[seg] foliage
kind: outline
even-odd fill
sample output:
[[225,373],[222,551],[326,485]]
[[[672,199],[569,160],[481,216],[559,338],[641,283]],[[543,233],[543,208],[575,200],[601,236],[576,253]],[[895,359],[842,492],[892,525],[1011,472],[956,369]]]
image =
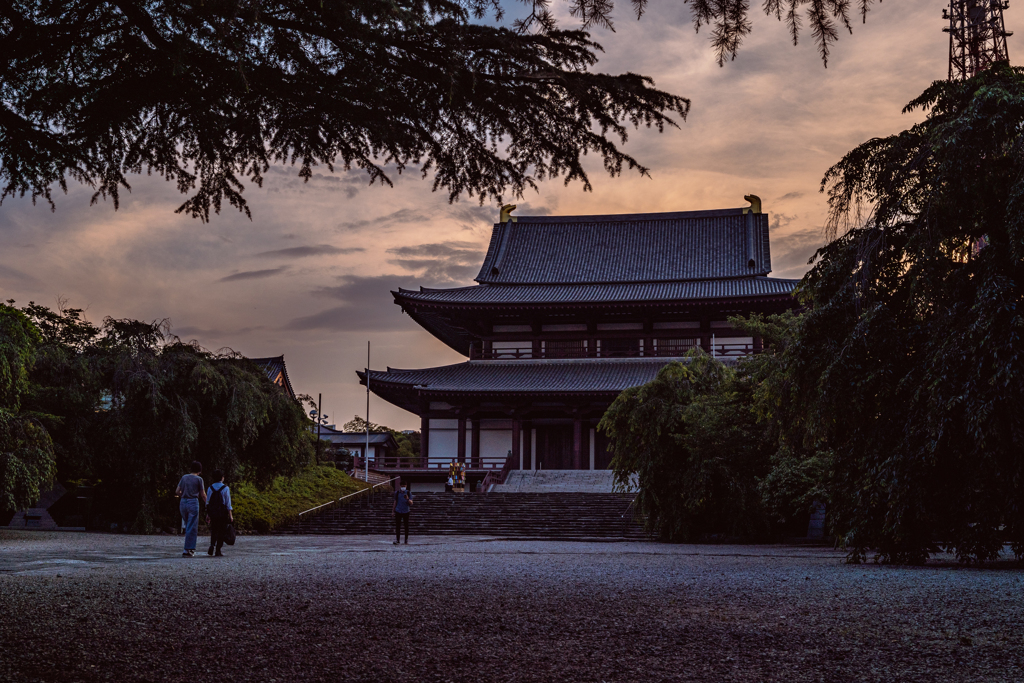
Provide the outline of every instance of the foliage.
[[27,316],[8,305],[0,304],[0,512],[16,510],[28,506],[38,499],[41,489],[50,483],[55,475],[52,442],[36,415],[21,410],[22,396],[29,386],[28,375],[34,361],[36,347],[40,340],[39,333]]
[[651,532],[668,541],[694,541],[714,535],[747,536],[763,534],[767,531],[756,483],[768,471],[768,450],[762,441],[750,404],[751,382],[701,350],[691,352],[688,362],[668,363],[651,383],[622,392],[603,417],[598,428],[609,437],[617,487],[628,487],[635,481],[639,488],[636,505]]
[[52,437],[59,478],[65,481],[91,476],[91,463],[94,455],[93,448],[98,442],[94,430],[97,420],[96,408],[109,396],[109,388],[104,383],[104,372],[96,347],[100,329],[83,318],[83,310],[69,307],[64,299],[58,299],[56,310],[31,302],[22,309],[40,332],[41,340],[36,349],[36,356],[25,400],[41,417],[41,422]]
[[231,485],[233,512],[236,528],[257,531],[264,533],[295,519],[300,512],[365,488],[369,485],[351,478],[343,472],[332,467],[311,466],[291,477],[277,477],[269,486],[262,490],[247,482],[241,482]]
[[178,210],[207,221],[226,202],[249,214],[242,192],[244,179],[260,184],[272,163],[298,163],[300,176],[308,181],[317,166],[365,169],[370,182],[391,183],[388,168],[400,172],[415,164],[454,200],[462,195],[498,199],[510,192],[517,195],[549,176],[590,185],[582,156],[594,153],[613,176],[626,167],[646,173],[648,169],[619,149],[630,126],[675,127],[674,115],[686,117],[688,100],[654,89],[651,79],[631,73],[615,76],[591,72],[599,47],[584,31],[548,31],[534,35],[470,21],[498,4],[482,0],[299,2],[292,0],[226,0],[206,1],[126,0],[102,4],[89,0],[19,0],[0,9],[0,85],[4,105],[0,110],[0,173],[4,196],[19,193],[50,200],[54,184],[66,190],[67,177],[86,183],[117,206],[120,190],[129,188],[127,174],[145,171],[161,175],[190,196]]
[[740,364],[740,371],[752,385],[751,407],[765,443],[771,447],[771,470],[758,484],[768,517],[774,524],[785,525],[804,521],[817,504],[828,506],[829,499],[826,479],[831,453],[808,429],[807,416],[814,403],[814,387],[800,386],[793,375],[791,357],[799,342],[804,315],[793,311],[787,311],[782,314],[765,316],[757,314],[748,317],[730,317],[729,322],[734,328],[763,341],[763,352],[746,358]]
[[97,495],[93,510],[107,519],[127,524],[138,530],[174,523],[178,515],[173,489],[193,458],[201,461],[206,471],[220,467],[228,477],[267,487],[277,476],[295,473],[312,461],[314,441],[301,405],[279,390],[254,363],[234,353],[214,354],[171,335],[166,321],[148,322],[107,318],[100,329],[83,320],[80,309],[67,308],[61,301],[57,311],[32,303],[16,314],[35,322],[41,332],[36,349],[37,362],[27,375],[23,404],[52,435],[59,479],[95,482]]
[[[51,203],[54,184],[66,191],[68,177],[95,188],[94,199],[110,197],[115,207],[131,173],[156,172],[190,195],[177,211],[206,220],[226,202],[249,215],[243,180],[261,184],[272,163],[299,163],[299,175],[308,181],[318,166],[364,169],[371,183],[392,184],[389,167],[400,173],[412,164],[433,175],[433,188],[447,191],[452,202],[463,195],[486,199],[520,194],[543,179],[561,177],[591,187],[582,159],[589,152],[600,157],[607,172],[617,176],[625,166],[646,175],[647,169],[617,146],[626,141],[629,127],[676,126],[673,114],[685,119],[690,101],[655,89],[652,79],[631,72],[615,76],[591,72],[601,48],[585,31],[595,25],[612,28],[613,0],[567,0],[583,30],[559,30],[547,0],[523,0],[530,10],[510,28],[473,22],[491,13],[500,23],[505,12],[499,0],[311,2],[291,0],[121,0],[109,4],[83,0],[16,0],[0,8],[0,98],[0,198],[26,193]],[[795,45],[805,17],[824,63],[842,27],[852,32],[849,0],[765,0],[764,13],[786,23]],[[719,64],[736,55],[742,39],[751,32],[748,0],[683,0],[691,6],[695,30],[708,26]],[[858,11],[865,20],[871,0],[857,0]],[[630,0],[639,19],[648,0]]]
[[[862,144],[826,173],[822,188],[829,196],[832,230],[851,229],[816,253],[816,262],[800,287],[808,309],[789,367],[798,391],[807,391],[810,402],[806,425],[814,440],[831,448],[830,518],[857,560],[875,548],[881,561],[920,562],[941,548],[965,561],[994,559],[1006,539],[1019,556],[1024,548],[1024,339],[1024,71],[999,64],[971,80],[935,83],[905,109],[929,111],[927,120],[900,134]],[[864,221],[857,221],[864,206],[870,208]]]

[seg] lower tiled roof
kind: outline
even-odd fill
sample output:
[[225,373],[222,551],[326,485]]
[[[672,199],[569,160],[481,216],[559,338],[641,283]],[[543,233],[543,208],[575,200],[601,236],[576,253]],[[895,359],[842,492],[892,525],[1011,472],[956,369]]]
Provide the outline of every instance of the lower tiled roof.
[[699,300],[782,295],[791,294],[799,280],[760,277],[648,283],[567,285],[557,284],[521,285],[484,285],[447,289],[398,290],[395,294],[397,299],[418,302],[444,304],[523,304],[586,303]]
[[[370,371],[370,388],[415,390],[430,393],[574,393],[581,392],[616,393],[628,388],[646,384],[655,378],[659,370],[673,359],[597,359],[520,361],[470,361],[452,365],[421,369],[389,369],[385,371]],[[365,385],[365,373],[359,372],[360,378]]]

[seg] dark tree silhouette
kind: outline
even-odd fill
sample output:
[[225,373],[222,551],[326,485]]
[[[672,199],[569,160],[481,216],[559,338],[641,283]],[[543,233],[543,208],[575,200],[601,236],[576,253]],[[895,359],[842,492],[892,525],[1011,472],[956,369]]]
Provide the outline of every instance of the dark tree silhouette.
[[[601,48],[584,30],[595,24],[610,26],[611,0],[569,0],[583,30],[558,30],[545,0],[528,0],[530,12],[510,29],[472,22],[492,12],[500,20],[503,11],[497,0],[114,0],[20,0],[0,4],[0,198],[17,194],[51,202],[54,185],[66,191],[68,177],[94,188],[93,200],[110,197],[115,207],[131,173],[157,173],[189,197],[177,210],[205,220],[226,202],[249,214],[243,192],[245,179],[260,185],[271,163],[294,163],[306,180],[317,166],[365,169],[370,182],[391,183],[390,174],[415,165],[454,201],[461,196],[500,200],[555,176],[591,187],[581,158],[590,152],[600,157],[609,174],[619,175],[625,167],[646,174],[647,168],[620,149],[630,126],[672,127],[689,112],[689,100],[655,89],[652,79],[631,73],[616,76],[590,72]],[[764,11],[787,21],[796,40],[803,4],[824,60],[840,26],[849,27],[850,0],[766,0]],[[697,29],[709,24],[720,63],[734,54],[750,29],[747,0],[689,0]],[[647,0],[631,0],[639,17]]]

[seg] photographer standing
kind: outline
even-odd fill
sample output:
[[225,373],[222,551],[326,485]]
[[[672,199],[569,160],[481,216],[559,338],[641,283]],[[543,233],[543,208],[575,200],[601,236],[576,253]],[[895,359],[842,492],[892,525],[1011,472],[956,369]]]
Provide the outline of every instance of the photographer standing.
[[401,538],[401,532],[402,526],[404,523],[405,535],[405,544],[408,544],[409,526],[409,516],[413,500],[411,493],[408,488],[408,484],[403,483],[400,489],[395,492],[393,514],[395,518],[395,527],[396,539],[393,545],[399,545]]

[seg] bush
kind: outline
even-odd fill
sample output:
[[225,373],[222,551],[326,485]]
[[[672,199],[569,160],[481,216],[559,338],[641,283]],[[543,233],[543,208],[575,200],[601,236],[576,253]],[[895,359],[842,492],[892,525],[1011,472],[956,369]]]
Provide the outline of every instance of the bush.
[[327,466],[312,466],[293,477],[277,477],[266,490],[259,490],[252,483],[240,482],[231,486],[234,521],[236,529],[257,531],[264,533],[293,520],[303,511],[367,487],[365,483],[353,479],[340,470]]

